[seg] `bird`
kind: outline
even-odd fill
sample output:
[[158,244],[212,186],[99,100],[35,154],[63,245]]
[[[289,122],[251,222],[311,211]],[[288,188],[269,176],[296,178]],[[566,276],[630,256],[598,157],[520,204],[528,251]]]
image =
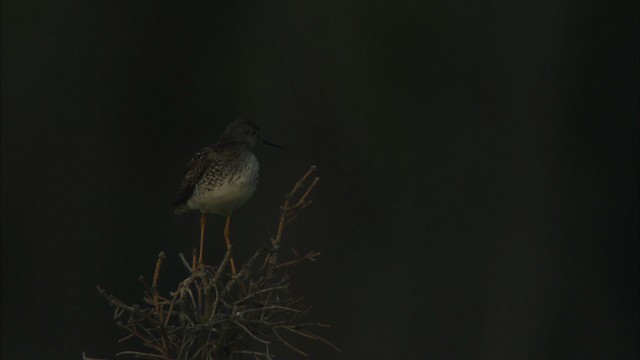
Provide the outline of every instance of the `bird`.
[[[287,149],[271,142],[262,137],[258,126],[245,118],[238,118],[227,126],[215,144],[205,147],[196,153],[188,163],[176,198],[173,204],[175,214],[179,214],[194,210],[200,212],[200,252],[197,267],[203,266],[203,249],[206,214],[225,215],[226,219],[224,236],[228,252],[232,248],[229,236],[230,221],[232,212],[250,199],[256,190],[258,182],[259,166],[258,160],[252,151],[258,141],[271,146],[282,149]],[[237,274],[232,256],[230,262],[232,273]]]

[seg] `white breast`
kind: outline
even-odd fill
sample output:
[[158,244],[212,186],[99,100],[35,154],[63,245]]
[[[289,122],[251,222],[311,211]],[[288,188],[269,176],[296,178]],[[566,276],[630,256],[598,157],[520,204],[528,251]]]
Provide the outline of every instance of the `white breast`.
[[228,215],[251,198],[257,188],[258,172],[259,166],[257,160],[253,154],[249,153],[247,161],[243,162],[244,166],[228,178],[222,179],[213,186],[209,186],[200,184],[194,189],[194,193],[187,203],[187,206],[191,209],[213,214]]

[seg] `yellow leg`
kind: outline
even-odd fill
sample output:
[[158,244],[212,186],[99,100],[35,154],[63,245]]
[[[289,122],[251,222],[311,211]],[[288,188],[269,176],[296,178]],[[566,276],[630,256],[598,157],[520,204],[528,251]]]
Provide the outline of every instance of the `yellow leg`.
[[[226,223],[224,231],[224,235],[227,248],[228,251],[232,250],[231,249],[231,245],[229,237],[230,227],[230,221],[231,215],[227,215]],[[234,276],[237,275],[234,260],[232,256],[230,256],[230,264],[232,273]]]
[[206,217],[204,213],[201,213],[200,222],[201,226],[200,247],[200,253],[199,257],[198,266],[199,267],[203,265],[203,249],[204,237],[204,233],[206,222]]

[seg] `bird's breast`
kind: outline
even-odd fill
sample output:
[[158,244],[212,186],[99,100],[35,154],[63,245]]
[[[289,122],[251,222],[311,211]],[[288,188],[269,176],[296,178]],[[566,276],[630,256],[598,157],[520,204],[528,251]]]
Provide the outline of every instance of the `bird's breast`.
[[208,172],[194,189],[194,193],[187,203],[188,207],[192,209],[207,213],[226,215],[232,212],[251,198],[257,187],[259,166],[257,160],[253,154],[249,154],[242,163],[236,164],[232,164],[220,170],[212,170]]

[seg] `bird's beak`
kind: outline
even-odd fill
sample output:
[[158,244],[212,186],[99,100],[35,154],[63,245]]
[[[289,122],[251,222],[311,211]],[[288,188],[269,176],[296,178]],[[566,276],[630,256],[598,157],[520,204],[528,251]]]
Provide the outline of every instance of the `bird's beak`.
[[282,146],[275,144],[267,140],[261,136],[259,136],[259,138],[264,144],[268,145],[285,150],[286,150],[286,148]]

